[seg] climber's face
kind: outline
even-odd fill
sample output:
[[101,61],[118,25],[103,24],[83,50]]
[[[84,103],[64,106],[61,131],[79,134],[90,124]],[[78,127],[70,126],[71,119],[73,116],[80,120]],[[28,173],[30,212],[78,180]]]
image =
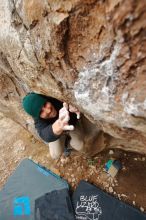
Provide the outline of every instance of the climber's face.
[[40,118],[47,119],[53,118],[57,116],[57,112],[55,108],[52,104],[51,102],[46,102],[44,106],[42,108],[40,114]]

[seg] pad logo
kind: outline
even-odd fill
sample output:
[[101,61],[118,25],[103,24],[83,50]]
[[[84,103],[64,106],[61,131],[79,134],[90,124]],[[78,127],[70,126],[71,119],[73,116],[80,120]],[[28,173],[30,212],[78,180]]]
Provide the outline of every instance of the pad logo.
[[28,197],[19,197],[15,198],[13,202],[14,202],[14,216],[30,215],[31,214],[30,203],[30,198]]
[[80,195],[80,200],[81,201],[77,202],[76,209],[76,211],[75,209],[77,216],[76,214],[76,219],[87,220],[87,219],[90,220],[99,220],[100,215],[102,215],[102,211],[101,207],[100,207],[98,202],[97,199],[98,196],[97,195],[87,196],[82,195],[81,197]]

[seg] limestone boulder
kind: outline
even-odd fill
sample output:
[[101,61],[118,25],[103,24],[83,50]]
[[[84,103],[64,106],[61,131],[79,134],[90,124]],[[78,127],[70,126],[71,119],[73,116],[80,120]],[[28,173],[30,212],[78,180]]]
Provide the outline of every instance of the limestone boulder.
[[54,97],[72,104],[79,108],[82,113],[91,121],[95,124],[100,134],[94,147],[94,152],[98,152],[107,147],[117,147],[126,150],[134,151],[142,153],[146,153],[146,47],[146,1],[124,0],[109,0],[105,1],[101,0],[97,1],[93,0],[72,0],[68,1],[58,0],[0,0],[0,90],[1,94],[0,99],[0,111],[34,134],[33,121],[23,111],[21,105],[21,100],[27,92],[33,91]]

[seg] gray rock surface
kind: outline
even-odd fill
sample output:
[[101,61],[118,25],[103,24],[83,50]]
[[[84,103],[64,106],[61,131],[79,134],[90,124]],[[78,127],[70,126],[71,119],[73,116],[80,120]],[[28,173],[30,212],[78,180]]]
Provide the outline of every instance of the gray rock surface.
[[23,111],[21,105],[21,100],[26,93],[32,91],[49,95],[68,102],[78,107],[97,127],[100,131],[96,141],[93,153],[98,152],[107,147],[121,148],[142,153],[146,153],[146,66],[146,2],[131,0],[127,1],[121,0],[102,1],[88,0],[65,1],[61,0],[54,1],[40,0],[0,0],[0,98],[0,110],[5,116],[10,118],[31,132],[36,135],[33,126],[33,122]]

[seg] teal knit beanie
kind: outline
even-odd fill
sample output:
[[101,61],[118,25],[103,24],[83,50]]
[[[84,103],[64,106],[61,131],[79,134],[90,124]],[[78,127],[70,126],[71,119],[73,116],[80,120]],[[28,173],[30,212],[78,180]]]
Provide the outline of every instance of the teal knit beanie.
[[34,118],[39,118],[41,110],[43,106],[47,101],[47,98],[46,98],[39,94],[34,93],[30,93],[24,97],[22,103],[24,110],[30,115]]

